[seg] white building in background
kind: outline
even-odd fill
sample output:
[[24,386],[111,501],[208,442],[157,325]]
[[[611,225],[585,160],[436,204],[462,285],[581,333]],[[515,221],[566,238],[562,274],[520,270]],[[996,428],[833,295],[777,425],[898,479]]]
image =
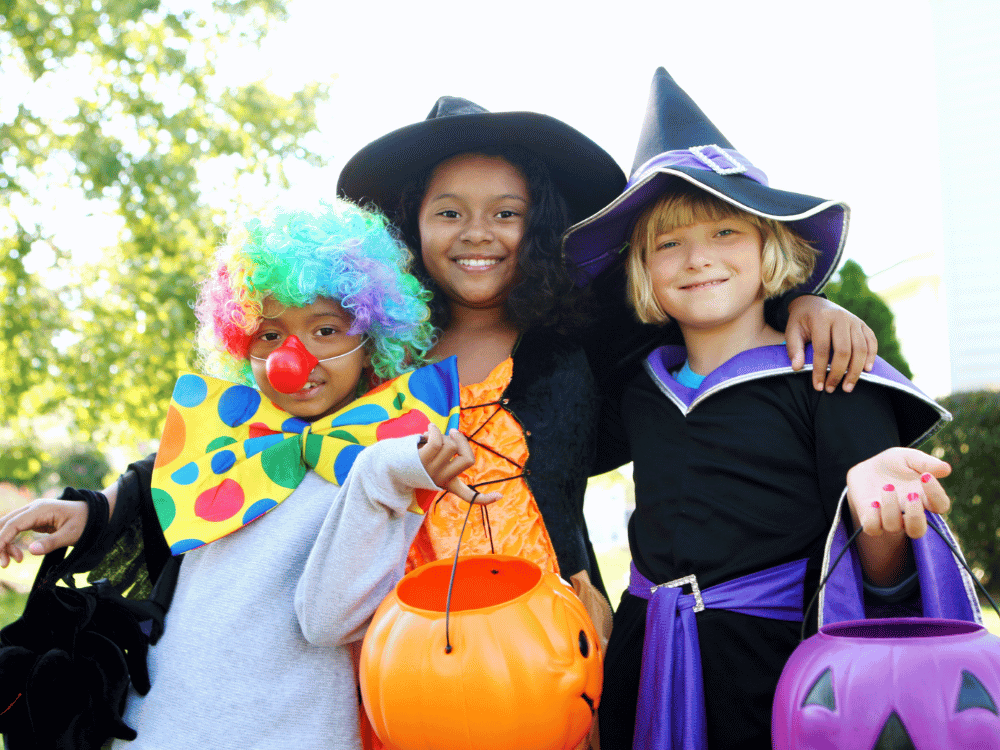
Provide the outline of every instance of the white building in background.
[[[940,152],[940,164],[943,225],[944,290],[950,347],[951,389],[955,392],[1000,387],[1000,150],[997,143],[1000,132],[1000,3],[995,0],[933,0]],[[934,112],[933,101],[928,101],[928,113]],[[902,232],[911,233],[913,228],[902,228]],[[925,158],[917,153],[911,158]]]
[[869,286],[883,299],[893,312],[897,338],[904,357],[912,370],[914,383],[932,398],[940,398],[952,392],[949,358],[949,337],[944,290],[942,280],[942,253],[930,251],[918,255],[885,269],[867,269]]

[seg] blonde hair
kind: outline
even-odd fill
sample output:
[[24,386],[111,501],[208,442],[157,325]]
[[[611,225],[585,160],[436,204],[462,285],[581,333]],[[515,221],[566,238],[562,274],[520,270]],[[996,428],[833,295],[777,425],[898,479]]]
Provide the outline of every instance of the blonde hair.
[[732,217],[748,221],[759,231],[762,240],[761,263],[761,280],[766,300],[783,293],[808,280],[815,266],[817,251],[785,223],[761,217],[743,210],[683,180],[644,210],[637,221],[631,235],[626,265],[629,300],[640,322],[663,325],[671,320],[658,303],[646,265],[647,252],[660,234],[701,222],[716,221]]

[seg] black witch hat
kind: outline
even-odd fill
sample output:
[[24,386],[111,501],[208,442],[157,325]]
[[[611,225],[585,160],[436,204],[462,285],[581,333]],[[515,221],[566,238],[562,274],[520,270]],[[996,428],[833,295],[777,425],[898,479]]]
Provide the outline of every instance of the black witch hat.
[[534,153],[547,165],[556,185],[568,203],[572,221],[578,221],[600,209],[620,192],[626,180],[623,171],[606,151],[580,132],[555,118],[534,112],[490,112],[470,101],[459,97],[444,96],[439,98],[425,120],[395,130],[365,146],[350,159],[341,171],[337,188],[339,194],[355,202],[373,204],[390,216],[395,212],[403,188],[413,176],[451,156],[497,146],[519,146]]
[[612,265],[625,246],[641,211],[668,189],[672,180],[684,180],[749,213],[787,223],[819,252],[813,275],[797,288],[806,292],[815,292],[826,283],[838,264],[846,237],[850,209],[843,203],[775,189],[768,186],[766,175],[735,149],[694,102],[661,66],[654,74],[649,100],[631,175],[623,193],[593,215],[571,227],[563,237],[564,254],[580,268],[579,284],[585,284]]

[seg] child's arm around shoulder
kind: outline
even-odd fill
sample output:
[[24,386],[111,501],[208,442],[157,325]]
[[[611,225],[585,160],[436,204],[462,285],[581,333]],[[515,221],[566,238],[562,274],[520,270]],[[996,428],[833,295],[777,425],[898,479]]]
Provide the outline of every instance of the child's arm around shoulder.
[[[341,646],[361,638],[376,607],[402,577],[407,553],[424,516],[409,511],[415,489],[450,488],[469,502],[476,493],[457,480],[457,476],[474,462],[467,440],[455,431],[445,437],[431,425],[425,441],[414,436],[383,440],[365,449],[358,456],[317,535],[295,593],[295,610],[305,639],[316,645]],[[499,496],[493,493],[475,498],[475,502],[490,502]]]
[[863,371],[871,371],[877,354],[878,343],[873,331],[862,319],[829,300],[814,295],[804,294],[788,301],[788,324],[784,327],[789,357],[795,370],[801,369],[805,362],[805,344],[811,340],[813,345],[813,387],[832,393],[843,378],[843,388],[847,393],[854,389]]

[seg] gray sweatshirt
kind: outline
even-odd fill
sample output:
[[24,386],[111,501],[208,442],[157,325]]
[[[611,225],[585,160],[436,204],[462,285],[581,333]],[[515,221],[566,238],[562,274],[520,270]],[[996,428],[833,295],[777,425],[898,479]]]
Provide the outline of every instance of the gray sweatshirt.
[[424,517],[408,511],[414,488],[435,488],[417,456],[416,436],[381,441],[361,452],[342,487],[337,487],[310,471],[290,496],[275,509],[232,534],[186,554],[161,640],[150,650],[148,659],[152,688],[145,697],[131,692],[124,719],[139,735],[134,742],[116,741],[112,747],[122,750],[172,750],[176,748],[359,749],[357,686],[348,644],[362,639],[373,612],[402,576],[407,552]]

